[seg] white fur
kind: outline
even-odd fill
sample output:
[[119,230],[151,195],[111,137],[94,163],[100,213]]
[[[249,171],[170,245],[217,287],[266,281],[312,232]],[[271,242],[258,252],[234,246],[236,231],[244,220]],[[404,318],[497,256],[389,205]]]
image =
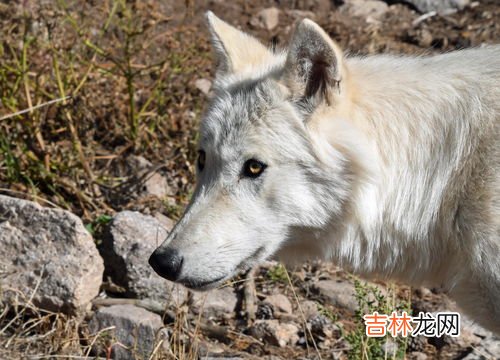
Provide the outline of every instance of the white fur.
[[[442,286],[470,314],[486,327],[500,332],[500,46],[494,46],[425,57],[380,56],[344,58],[338,48],[316,24],[306,19],[299,25],[291,42],[291,50],[275,55],[250,36],[245,35],[245,48],[241,46],[242,33],[209,13],[215,48],[221,62],[216,83],[216,94],[202,121],[200,147],[208,154],[205,169],[199,173],[197,189],[184,216],[161,248],[173,247],[184,255],[181,282],[196,288],[212,287],[274,254],[286,261],[301,261],[308,258],[325,258],[365,277],[381,277],[418,285]],[[241,177],[241,166],[252,157],[269,165],[262,176],[254,180]],[[328,81],[324,91],[315,91],[310,81]],[[311,76],[315,70],[324,72],[324,77]],[[249,48],[253,45],[256,51],[249,57]]]

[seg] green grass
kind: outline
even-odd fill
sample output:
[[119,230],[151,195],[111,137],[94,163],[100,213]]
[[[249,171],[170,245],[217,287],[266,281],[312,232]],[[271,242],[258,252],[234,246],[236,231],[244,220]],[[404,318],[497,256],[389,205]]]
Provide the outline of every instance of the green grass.
[[289,282],[288,281],[287,271],[284,265],[280,264],[277,264],[271,268],[267,271],[266,276],[271,282],[276,283],[281,283],[285,284]]
[[[355,296],[358,304],[358,308],[355,313],[356,328],[348,333],[344,334],[344,338],[349,342],[351,348],[348,352],[348,358],[353,360],[366,359],[404,359],[406,351],[408,339],[399,336],[393,339],[390,334],[383,337],[368,337],[366,334],[363,316],[367,314],[371,314],[376,311],[380,314],[390,315],[395,310],[399,315],[401,311],[405,311],[411,316],[410,301],[400,300],[396,296],[394,287],[389,287],[387,295],[384,295],[377,286],[365,284],[355,278],[354,283],[356,292]],[[397,345],[397,350],[394,354],[386,352],[383,346],[388,341],[394,341]]]

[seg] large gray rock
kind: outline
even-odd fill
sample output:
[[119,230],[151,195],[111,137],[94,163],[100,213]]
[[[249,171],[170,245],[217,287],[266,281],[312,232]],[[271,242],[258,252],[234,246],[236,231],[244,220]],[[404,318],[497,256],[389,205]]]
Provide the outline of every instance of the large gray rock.
[[108,233],[103,240],[100,250],[105,262],[105,276],[109,276],[114,284],[124,288],[127,296],[153,299],[163,303],[182,302],[187,294],[185,288],[162,278],[155,273],[148,263],[149,257],[158,245],[162,243],[167,236],[170,229],[166,229],[159,220],[151,216],[144,215],[138,212],[124,211],[117,214],[110,224]]
[[149,359],[150,356],[158,342],[167,339],[161,339],[161,335],[159,331],[163,326],[161,316],[133,305],[116,305],[108,307],[102,308],[97,311],[89,322],[89,329],[92,335],[96,336],[100,331],[100,338],[104,337],[111,338],[113,343],[111,355],[113,359]]
[[97,250],[93,239],[77,216],[65,210],[45,208],[33,202],[0,195],[0,284],[3,300],[12,303],[24,303],[31,299],[36,306],[47,310],[73,313],[86,307],[94,297],[98,295],[104,269],[102,260]]

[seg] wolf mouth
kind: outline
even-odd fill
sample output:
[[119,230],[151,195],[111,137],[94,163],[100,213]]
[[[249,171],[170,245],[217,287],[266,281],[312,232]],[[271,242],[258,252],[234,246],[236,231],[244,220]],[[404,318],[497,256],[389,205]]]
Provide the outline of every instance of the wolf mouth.
[[211,280],[206,281],[202,281],[193,279],[189,279],[179,280],[181,284],[193,290],[200,290],[200,291],[212,289],[223,281],[240,272],[250,270],[252,266],[254,266],[257,259],[259,259],[261,255],[265,250],[264,246],[261,246],[252,253],[251,255],[240,262],[231,273],[221,276]]

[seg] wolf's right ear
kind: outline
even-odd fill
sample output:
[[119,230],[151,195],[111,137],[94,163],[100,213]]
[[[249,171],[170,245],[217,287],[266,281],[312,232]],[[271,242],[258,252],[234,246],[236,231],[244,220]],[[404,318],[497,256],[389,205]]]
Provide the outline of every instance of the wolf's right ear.
[[321,27],[311,20],[305,19],[299,23],[292,37],[285,65],[285,80],[292,93],[293,97],[300,100],[305,100],[308,104],[317,105],[324,101],[329,104],[333,101],[333,97],[335,93],[340,91],[340,83],[342,79],[343,71],[343,56],[342,52],[334,42],[325,32]]
[[208,25],[211,35],[211,43],[217,58],[217,76],[223,75],[240,73],[255,66],[262,64],[270,60],[274,57],[273,53],[255,38],[239,30],[220,19],[209,10],[206,14]]

